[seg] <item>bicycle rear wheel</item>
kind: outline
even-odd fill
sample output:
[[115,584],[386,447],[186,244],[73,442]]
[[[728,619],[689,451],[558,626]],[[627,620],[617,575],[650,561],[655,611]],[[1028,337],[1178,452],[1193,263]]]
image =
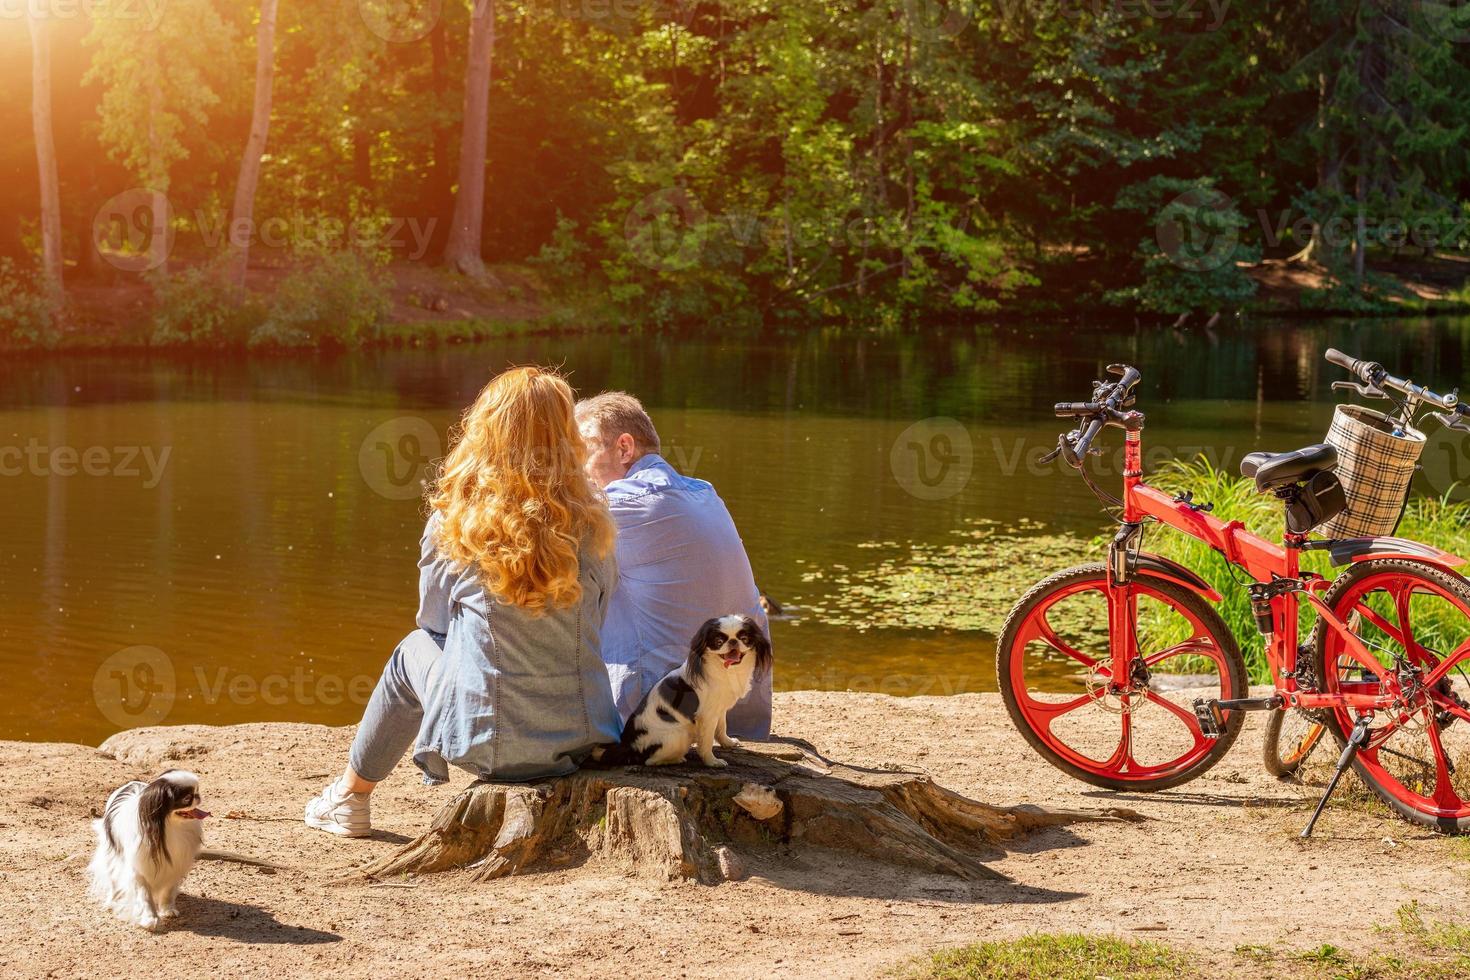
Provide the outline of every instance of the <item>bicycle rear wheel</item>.
[[1270,773],[1279,778],[1295,777],[1310,756],[1321,743],[1326,730],[1323,724],[1297,710],[1270,711],[1266,724],[1263,753],[1265,766]]
[[[1205,738],[1189,703],[1196,697],[1227,699],[1246,696],[1246,670],[1233,637],[1215,609],[1200,596],[1169,581],[1142,574],[1130,580],[1131,602],[1109,603],[1107,570],[1102,564],[1089,564],[1057,573],[1033,587],[1011,610],[996,645],[999,686],[1010,716],[1029,744],[1051,764],[1084,782],[1111,789],[1160,790],[1192,780],[1210,768],[1228,751],[1244,723],[1241,712],[1230,712],[1220,738]],[[1139,648],[1126,685],[1112,684],[1112,638],[1127,635],[1123,630],[1134,630]]]
[[[1322,599],[1377,660],[1395,674],[1404,693],[1397,705],[1376,714],[1367,744],[1352,763],[1359,778],[1396,813],[1414,823],[1446,832],[1470,832],[1470,665],[1470,583],[1455,573],[1413,561],[1385,559],[1360,562],[1341,575]],[[1379,693],[1384,685],[1378,676],[1349,655],[1344,635],[1320,620],[1314,630],[1318,684],[1325,693]],[[1345,707],[1323,711],[1323,719],[1340,748],[1355,725],[1356,713]]]

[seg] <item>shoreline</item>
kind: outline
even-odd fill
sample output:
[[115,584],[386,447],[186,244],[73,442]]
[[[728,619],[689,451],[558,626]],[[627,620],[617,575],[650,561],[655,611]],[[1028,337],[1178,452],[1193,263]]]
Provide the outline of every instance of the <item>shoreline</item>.
[[[645,329],[678,334],[696,324],[646,325],[599,294],[582,294],[558,301],[536,272],[522,265],[489,266],[486,279],[477,282],[434,267],[400,264],[385,269],[386,319],[349,343],[330,336],[302,336],[290,342],[254,343],[241,339],[177,339],[160,343],[151,333],[156,300],[152,285],[140,279],[84,280],[69,286],[67,314],[58,334],[43,343],[0,342],[0,352],[8,356],[66,354],[242,353],[281,356],[419,347],[433,348],[529,336],[622,335]],[[1287,266],[1282,260],[1266,260],[1249,270],[1260,289],[1255,299],[1236,311],[1202,311],[1181,316],[1143,312],[1087,300],[1063,301],[1066,313],[1059,312],[1054,290],[1012,300],[1006,307],[977,316],[985,322],[1003,327],[1031,323],[1074,323],[1086,321],[1208,330],[1223,315],[1238,319],[1324,320],[1348,317],[1366,319],[1470,314],[1470,299],[1461,295],[1470,276],[1458,270],[1464,263],[1445,258],[1424,268],[1404,267],[1394,276],[1374,267],[1375,274],[1390,279],[1398,295],[1364,299],[1355,305],[1332,304],[1320,269]],[[290,271],[286,268],[251,269],[245,296],[257,302],[269,296]],[[945,325],[967,321],[951,316],[925,321],[922,314],[895,314],[882,328],[904,330],[922,323]],[[823,324],[856,332],[875,328],[877,321]],[[791,328],[768,323],[754,332],[791,333]]]

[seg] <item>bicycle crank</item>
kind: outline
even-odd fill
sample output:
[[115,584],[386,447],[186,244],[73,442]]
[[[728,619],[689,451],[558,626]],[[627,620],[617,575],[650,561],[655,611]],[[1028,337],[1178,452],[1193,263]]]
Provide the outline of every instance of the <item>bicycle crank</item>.
[[1282,698],[1278,695],[1272,695],[1267,697],[1230,699],[1196,699],[1193,703],[1193,708],[1203,736],[1210,739],[1220,738],[1224,731],[1226,711],[1253,711],[1276,710],[1282,706]]

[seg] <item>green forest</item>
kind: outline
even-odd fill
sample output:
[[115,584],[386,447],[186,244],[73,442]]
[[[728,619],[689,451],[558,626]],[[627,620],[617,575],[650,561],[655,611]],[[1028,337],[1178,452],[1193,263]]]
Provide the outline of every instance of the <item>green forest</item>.
[[111,340],[157,344],[349,345],[457,324],[802,326],[976,316],[1110,314],[1171,320],[1261,309],[1360,311],[1460,303],[1464,289],[1470,171],[1470,10],[1429,0],[476,0],[4,0],[0,8],[4,182],[0,184],[0,339],[11,346]]

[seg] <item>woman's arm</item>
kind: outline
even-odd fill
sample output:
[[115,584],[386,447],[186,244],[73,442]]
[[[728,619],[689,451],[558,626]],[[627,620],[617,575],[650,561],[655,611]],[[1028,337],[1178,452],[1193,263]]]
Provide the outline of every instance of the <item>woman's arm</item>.
[[451,594],[458,575],[452,564],[438,555],[434,535],[440,516],[436,513],[428,519],[421,541],[421,555],[419,561],[419,606],[416,618],[418,627],[433,633],[444,634],[448,632],[450,617]]

